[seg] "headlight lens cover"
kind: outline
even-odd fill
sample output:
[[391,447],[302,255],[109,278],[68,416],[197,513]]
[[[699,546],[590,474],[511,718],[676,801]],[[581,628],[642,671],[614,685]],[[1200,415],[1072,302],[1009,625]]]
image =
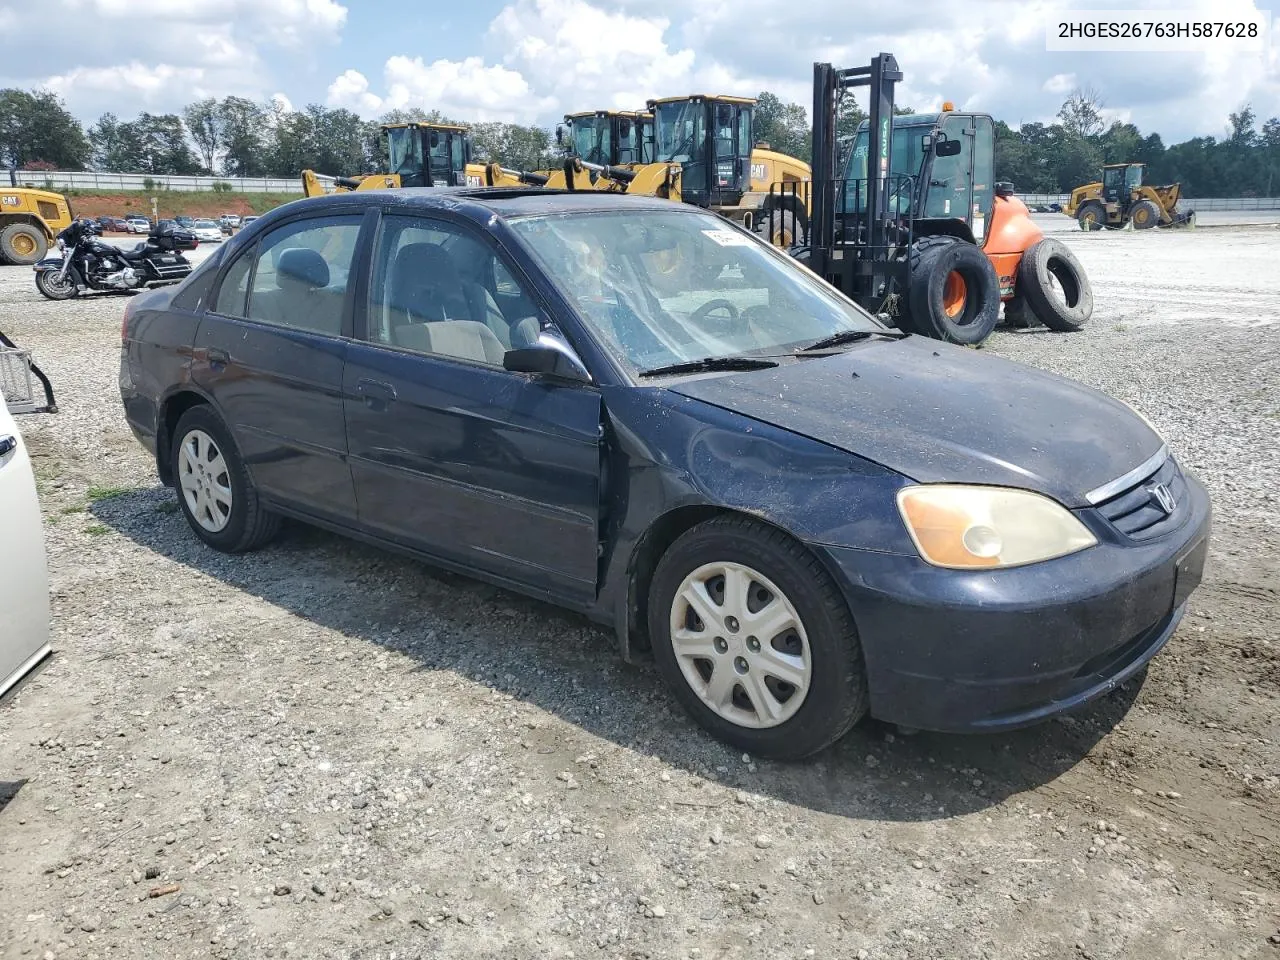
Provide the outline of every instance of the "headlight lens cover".
[[1056,502],[1035,492],[1007,488],[941,484],[903,487],[897,494],[898,509],[921,557],[932,565],[956,569],[1013,567],[1061,557],[1097,544],[1096,538],[1072,513]]

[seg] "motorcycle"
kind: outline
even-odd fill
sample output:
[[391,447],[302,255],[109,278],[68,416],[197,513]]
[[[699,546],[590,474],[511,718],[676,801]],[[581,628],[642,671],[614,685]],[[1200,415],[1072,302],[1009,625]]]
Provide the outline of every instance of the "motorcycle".
[[63,254],[61,258],[45,258],[34,265],[36,285],[40,293],[51,300],[67,300],[88,291],[119,291],[140,290],[152,286],[179,282],[191,273],[192,266],[181,251],[195,248],[199,245],[194,235],[169,225],[153,226],[146,240],[127,250],[100,240],[102,227],[94,221],[82,219],[75,221],[58,235],[55,242]]

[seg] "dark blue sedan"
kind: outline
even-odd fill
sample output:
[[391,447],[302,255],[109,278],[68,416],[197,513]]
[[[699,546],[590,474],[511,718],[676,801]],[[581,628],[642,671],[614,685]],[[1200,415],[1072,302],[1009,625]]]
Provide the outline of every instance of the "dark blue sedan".
[[1104,394],[1017,364],[887,329],[795,262],[735,225],[691,206],[620,195],[490,190],[402,190],[345,194],[294,202],[252,223],[178,286],[133,299],[126,316],[120,378],[125,414],[200,539],[233,553],[265,545],[286,516],[395,549],[579,611],[613,628],[623,658],[650,652],[676,696],[700,723],[739,748],[764,757],[802,757],[831,744],[866,714],[916,728],[976,732],[1024,726],[1103,694],[1139,670],[1169,640],[1202,573],[1211,514],[1207,495],[1140,415]]

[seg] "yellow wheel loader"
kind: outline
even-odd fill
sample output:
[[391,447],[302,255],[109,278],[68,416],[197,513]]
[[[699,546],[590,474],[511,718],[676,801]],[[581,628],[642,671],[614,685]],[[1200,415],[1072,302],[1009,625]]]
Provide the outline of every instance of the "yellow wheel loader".
[[[450,124],[411,122],[382,125],[381,129],[388,140],[389,172],[333,179],[335,192],[406,187],[479,185],[484,166],[471,162],[471,142],[467,128]],[[313,170],[303,170],[302,174],[303,192],[306,197],[322,195],[327,191]]]
[[42,190],[18,187],[16,183],[10,187],[0,187],[0,264],[31,265],[42,259],[58,234],[71,224],[73,218],[69,203],[64,195]]
[[1194,212],[1182,213],[1177,210],[1181,187],[1179,183],[1161,186],[1146,185],[1143,181],[1145,164],[1140,163],[1118,163],[1103,165],[1102,180],[1075,188],[1062,212],[1076,219],[1083,230],[1120,229],[1131,223],[1134,229],[1143,229],[1194,224]]
[[753,122],[756,99],[702,94],[650,100],[647,105],[653,116],[654,160],[682,165],[682,200],[711,209],[749,229],[762,229],[768,224],[773,244],[786,247],[807,228],[810,213],[807,189],[771,190],[774,184],[799,184],[812,180],[809,164],[754,142]]

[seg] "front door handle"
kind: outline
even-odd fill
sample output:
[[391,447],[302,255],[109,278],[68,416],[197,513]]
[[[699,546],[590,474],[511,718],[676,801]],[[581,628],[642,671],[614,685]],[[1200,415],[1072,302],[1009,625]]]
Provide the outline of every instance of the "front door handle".
[[396,389],[392,384],[384,381],[362,378],[356,382],[356,391],[370,408],[377,410],[385,410],[398,396]]
[[6,456],[17,448],[17,439],[11,435],[0,437],[0,457]]
[[216,370],[221,370],[230,363],[230,356],[228,352],[219,348],[209,348],[207,352],[207,356],[211,367]]

